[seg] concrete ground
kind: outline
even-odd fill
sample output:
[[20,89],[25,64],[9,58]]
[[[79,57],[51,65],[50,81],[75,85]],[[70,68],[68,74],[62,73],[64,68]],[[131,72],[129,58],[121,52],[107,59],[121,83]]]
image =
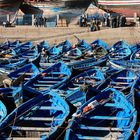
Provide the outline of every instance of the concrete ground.
[[65,39],[69,39],[71,42],[73,44],[77,42],[77,39],[73,36],[75,35],[82,39],[84,39],[89,43],[93,42],[94,40],[99,38],[105,41],[110,45],[111,45],[119,40],[124,40],[131,44],[137,43],[140,42],[140,27],[127,27],[121,28],[107,29],[103,29],[100,31],[92,32],[91,33],[87,27],[83,28],[77,26],[65,27],[48,28],[40,27],[40,28],[28,26],[16,26],[18,27],[8,28],[0,27],[0,42],[3,42],[8,39],[11,40],[16,40],[18,39],[22,41],[28,41],[30,40],[34,42],[35,44],[43,40],[47,40],[51,45],[55,43],[58,43],[64,41]]

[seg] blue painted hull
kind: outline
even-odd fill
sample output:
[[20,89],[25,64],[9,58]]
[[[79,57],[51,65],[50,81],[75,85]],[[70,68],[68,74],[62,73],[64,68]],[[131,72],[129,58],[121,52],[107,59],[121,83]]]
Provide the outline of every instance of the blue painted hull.
[[[8,115],[0,124],[0,132],[1,138],[5,138],[4,137],[8,138],[9,134],[9,129],[13,132],[11,136],[12,137],[25,137],[31,138],[30,135],[33,131],[37,138],[45,139],[49,138],[55,133],[56,133],[65,121],[69,114],[69,107],[65,101],[59,96],[58,95],[53,93],[54,92],[47,92],[43,94],[40,93],[40,95],[31,99],[24,103]],[[25,135],[23,136],[22,133],[25,133]],[[15,118],[15,114],[16,116],[16,121]],[[15,133],[18,132],[20,133]]]
[[69,68],[62,62],[59,62],[57,63],[45,70],[29,81],[25,84],[26,88],[27,88],[37,91],[45,91],[47,90],[56,88],[65,82],[70,78],[71,74],[71,72]]
[[16,70],[8,74],[9,77],[14,80],[15,79],[24,74],[25,74],[24,83],[25,83],[31,79],[33,78],[41,72],[39,70],[34,64],[30,63],[31,64],[27,64],[19,69]]
[[125,69],[115,73],[109,77],[102,83],[97,87],[99,90],[103,90],[103,89],[111,87],[123,92],[126,97],[126,99],[132,103],[134,106],[134,87],[135,81],[137,78],[137,77],[136,73],[130,70]]
[[77,111],[73,116],[72,120],[69,124],[67,131],[66,130],[65,140],[78,140],[82,139],[86,140],[93,139],[91,140],[98,139],[107,139],[105,140],[113,139],[117,139],[121,140],[121,139],[125,140],[129,139],[136,124],[136,119],[137,113],[133,106],[126,100],[124,95],[118,91],[117,90],[108,88],[96,96],[91,99],[80,107]]
[[[75,106],[78,107],[87,101],[88,87],[96,88],[97,86],[105,80],[105,76],[102,72],[101,70],[97,69],[91,69],[93,70],[86,71],[78,75],[73,78],[68,82],[61,85],[59,88],[60,89],[66,91],[61,95],[63,96],[70,102]],[[88,93],[93,95],[91,96],[95,96],[97,94],[95,93]]]
[[131,46],[130,45],[123,41],[119,41],[113,45],[109,50],[109,59],[112,60],[121,60],[125,59],[125,60],[130,58],[131,52],[131,48],[130,50]]

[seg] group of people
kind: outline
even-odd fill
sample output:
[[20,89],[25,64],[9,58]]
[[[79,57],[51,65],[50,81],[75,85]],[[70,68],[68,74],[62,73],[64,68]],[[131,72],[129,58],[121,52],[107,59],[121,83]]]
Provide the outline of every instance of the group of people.
[[34,22],[34,26],[37,27],[46,27],[47,18],[45,17],[35,17]]
[[108,17],[104,18],[104,25],[108,27],[114,28],[121,27],[125,27],[126,25],[126,18],[123,14],[122,16],[120,15],[116,15],[112,16],[114,15],[109,15]]
[[80,23],[80,27],[87,27],[87,16],[86,15],[82,15],[80,18],[79,25]]
[[90,31],[96,31],[100,30],[100,23],[101,21],[97,19],[94,19],[94,18],[90,20]]
[[82,15],[80,18],[79,23],[80,27],[85,27],[89,26],[90,27],[90,31],[95,31],[100,30],[100,24],[102,23],[103,26],[108,27],[114,28],[121,27],[125,27],[126,25],[126,17],[123,15],[108,14],[104,14],[107,16],[98,17],[94,18],[96,17],[88,17],[88,15]]
[[90,31],[95,31],[100,30],[100,26],[99,26],[101,21],[97,18],[89,18],[88,15],[82,15],[80,18],[80,19],[79,23],[80,27],[89,27],[90,25]]

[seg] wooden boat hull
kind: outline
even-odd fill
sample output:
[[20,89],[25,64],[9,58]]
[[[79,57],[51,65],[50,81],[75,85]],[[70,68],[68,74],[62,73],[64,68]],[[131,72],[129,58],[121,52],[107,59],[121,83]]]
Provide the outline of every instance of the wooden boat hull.
[[[34,133],[34,138],[38,138],[45,139],[52,137],[53,134],[57,132],[65,121],[69,114],[69,107],[65,101],[58,95],[53,93],[54,92],[47,92],[43,94],[41,93],[36,97],[35,97],[24,103],[7,116],[0,124],[0,130],[1,138],[3,138],[3,137],[7,138],[9,137],[9,133],[8,129],[9,129],[13,132],[11,136],[12,138],[16,137],[27,138],[29,139]],[[24,136],[21,134],[25,133],[25,135]],[[15,121],[15,117],[16,115],[16,119]]]
[[117,61],[113,60],[115,61],[109,61],[110,65],[114,68],[119,70],[128,69],[135,71],[135,74],[136,72],[139,76],[140,72],[140,61],[134,60],[129,60],[123,61],[124,60],[120,61],[115,60]]
[[59,62],[57,63],[45,70],[29,81],[25,84],[26,88],[27,88],[37,91],[43,91],[51,89],[56,88],[65,82],[70,78],[71,74],[71,72],[69,68],[62,62]]
[[[122,136],[124,140],[125,140],[129,139],[136,124],[136,117],[137,113],[133,106],[126,100],[124,95],[118,91],[110,88],[103,91],[99,94],[91,99],[80,107],[77,111],[73,116],[72,120],[69,124],[67,131],[66,130],[65,140],[72,140],[70,139],[77,140],[82,139],[87,140],[92,139],[107,139],[105,140],[114,139],[122,139]],[[131,112],[129,115],[128,110]],[[123,111],[119,111],[122,109],[123,107]],[[130,129],[125,129],[125,128],[129,128]],[[87,107],[91,107],[90,109]],[[90,106],[93,105],[92,107]]]
[[124,60],[129,59],[130,59],[131,54],[131,50],[130,47],[131,49],[130,45],[123,41],[119,41],[113,45],[109,50],[109,59],[112,60],[121,60],[126,59]]
[[39,70],[34,64],[30,63],[31,64],[27,64],[19,69],[16,70],[8,74],[9,77],[14,80],[15,79],[16,79],[20,76],[24,74],[25,74],[24,83],[25,83],[31,79],[33,78],[41,72]]
[[72,67],[73,70],[76,71],[82,71],[90,69],[95,67],[96,66],[105,66],[106,65],[106,61],[107,59],[105,56],[104,58],[97,60],[94,58],[89,59],[77,62],[68,64],[71,68]]
[[102,90],[106,88],[107,88],[111,87],[123,92],[126,97],[126,98],[132,105],[136,104],[134,102],[134,89],[135,81],[137,78],[137,76],[135,72],[130,70],[124,69],[126,70],[121,70],[118,72],[117,72],[110,76],[102,83],[97,87],[97,89]]
[[6,61],[7,64],[1,64],[0,67],[4,69],[5,70],[9,70],[10,71],[15,70],[20,67],[21,67],[26,64],[28,63],[28,59],[27,58],[25,59],[13,59],[15,58],[7,60]]
[[[69,81],[66,83],[65,83],[58,87],[61,91],[62,90],[64,91],[61,93],[59,93],[75,106],[78,107],[87,101],[88,87],[92,87],[95,88],[101,83],[105,80],[105,75],[103,73],[100,69],[91,69],[93,70],[89,70],[82,73],[74,77]],[[96,93],[93,94],[91,93],[94,97]]]

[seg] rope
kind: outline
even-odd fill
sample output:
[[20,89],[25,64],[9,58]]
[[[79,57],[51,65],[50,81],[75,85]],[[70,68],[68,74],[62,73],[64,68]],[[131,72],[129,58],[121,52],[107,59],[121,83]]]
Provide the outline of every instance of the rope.
[[[59,127],[61,128],[65,128],[60,134],[59,136],[58,134],[58,138],[57,136],[56,140],[60,140],[59,139],[64,133],[69,127],[70,129],[69,125],[66,127]],[[70,119],[70,121],[71,121],[71,120]]]
[[[12,126],[14,126],[16,121],[17,114],[18,110],[17,109],[15,116],[14,121]],[[11,131],[9,135],[9,137],[11,137],[13,130],[12,128]]]

